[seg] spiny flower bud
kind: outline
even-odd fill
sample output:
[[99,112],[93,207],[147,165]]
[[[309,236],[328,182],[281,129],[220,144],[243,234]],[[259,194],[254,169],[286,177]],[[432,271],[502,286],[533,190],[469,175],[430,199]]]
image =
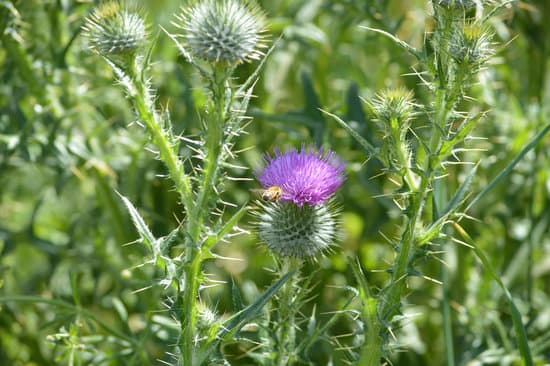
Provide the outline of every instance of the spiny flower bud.
[[183,30],[184,45],[193,56],[214,63],[222,62],[234,65],[242,62],[259,59],[262,55],[261,49],[266,47],[264,40],[265,21],[263,13],[257,5],[245,0],[206,0],[197,2],[192,6],[183,9],[181,14],[177,18],[179,22],[174,24]]
[[[377,120],[384,125],[407,130],[411,120],[415,114],[414,109],[415,105],[413,102],[413,93],[403,88],[399,88],[397,89],[387,89],[377,94],[368,104],[372,113]],[[396,123],[398,126],[391,126]]]
[[449,8],[461,8],[466,10],[474,8],[476,5],[476,1],[474,0],[434,0],[434,2],[441,6]]
[[276,203],[269,202],[265,203],[258,203],[260,210],[257,214],[257,220],[256,225],[260,239],[276,254],[282,257],[291,257],[306,258],[315,256],[327,250],[337,240],[339,222],[337,218],[338,211],[331,202],[315,205],[308,205],[298,206],[291,202],[284,202]]
[[368,102],[368,106],[372,114],[377,121],[382,132],[385,143],[381,151],[381,157],[386,164],[394,168],[398,171],[410,165],[411,154],[407,137],[407,133],[410,127],[412,119],[415,115],[413,98],[413,94],[405,89],[400,88],[398,89],[389,89],[381,92]]
[[86,33],[89,43],[90,48],[100,54],[112,59],[130,61],[140,51],[146,40],[147,34],[147,27],[145,22],[141,16],[137,11],[132,11],[125,7],[119,2],[114,1],[104,3],[94,10],[91,15],[87,18],[83,28]]
[[492,34],[481,26],[477,24],[466,24],[460,33],[452,37],[452,41],[450,45],[450,53],[458,64],[466,63],[475,66],[479,66],[482,64],[492,56],[494,52],[491,44]]
[[198,308],[197,327],[202,330],[206,330],[207,331],[218,325],[219,320],[215,312],[211,310],[208,306],[201,303],[199,303]]
[[267,192],[276,192],[276,194],[264,194],[262,198],[272,202],[258,203],[257,221],[256,225],[260,237],[277,255],[304,258],[314,256],[321,253],[332,245],[336,239],[338,231],[337,209],[329,200],[344,180],[344,164],[332,151],[322,152],[317,152],[312,148],[303,147],[300,151],[294,150],[283,152],[276,150],[273,157],[265,156],[266,167],[257,175],[260,182]]

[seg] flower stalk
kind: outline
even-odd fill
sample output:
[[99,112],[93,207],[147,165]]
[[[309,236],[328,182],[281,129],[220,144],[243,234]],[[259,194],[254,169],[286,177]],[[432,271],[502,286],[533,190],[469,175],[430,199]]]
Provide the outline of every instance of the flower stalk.
[[182,336],[180,340],[180,349],[184,365],[194,365],[193,356],[195,352],[195,346],[193,341],[195,337],[199,288],[202,281],[201,271],[203,262],[210,257],[208,248],[202,247],[201,239],[205,222],[205,217],[210,211],[210,199],[219,176],[219,166],[220,154],[223,143],[223,136],[224,126],[227,119],[226,110],[228,109],[226,97],[226,91],[230,96],[232,92],[228,84],[229,73],[226,67],[218,65],[214,69],[211,84],[212,99],[207,114],[206,147],[207,151],[198,195],[187,223],[187,230],[190,240],[187,246],[185,257],[184,286],[180,294],[183,299],[183,309],[180,315],[180,322],[182,329]]
[[296,344],[296,316],[299,310],[297,298],[302,290],[300,287],[300,271],[303,261],[299,258],[286,257],[282,260],[282,264],[279,273],[283,274],[285,273],[294,272],[292,278],[283,286],[278,297],[278,314],[282,318],[278,319],[279,327],[276,333],[278,343],[276,344],[274,365],[279,366],[293,365],[296,361],[296,356],[295,352]]
[[136,81],[138,73],[132,73],[131,78],[135,92],[130,94],[131,100],[140,119],[145,125],[151,135],[153,143],[159,150],[159,159],[164,162],[168,170],[169,174],[175,185],[176,191],[179,193],[185,212],[190,212],[193,206],[194,206],[190,178],[185,172],[182,163],[177,155],[176,148],[177,144],[167,131],[163,128],[158,114],[152,105],[150,93],[149,89],[143,81]]

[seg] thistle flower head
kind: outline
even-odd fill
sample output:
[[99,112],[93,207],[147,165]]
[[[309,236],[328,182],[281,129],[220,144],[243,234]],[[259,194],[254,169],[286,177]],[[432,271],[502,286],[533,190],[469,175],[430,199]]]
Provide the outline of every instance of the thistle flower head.
[[292,150],[284,152],[276,149],[274,156],[266,155],[264,159],[266,164],[263,170],[257,174],[258,179],[264,188],[276,186],[282,188],[281,201],[291,201],[298,206],[322,204],[330,198],[344,181],[344,172],[345,165],[332,151],[316,151],[312,148],[306,148],[304,145],[300,151]]
[[214,63],[222,62],[233,64],[259,59],[262,54],[261,49],[265,47],[263,34],[265,27],[265,21],[263,13],[258,6],[247,0],[206,0],[197,1],[191,6],[183,9],[181,14],[177,18],[179,22],[174,24],[183,30],[184,45],[193,56]]
[[289,257],[306,258],[315,256],[324,252],[336,241],[339,233],[339,222],[337,218],[339,211],[331,201],[315,206],[308,205],[298,206],[291,202],[268,203],[258,202],[260,210],[256,213],[257,219],[256,225],[260,239],[276,254],[283,257]]
[[134,57],[144,44],[147,37],[147,27],[145,22],[141,15],[136,11],[131,10],[120,3],[116,1],[104,3],[95,9],[87,19],[83,28],[89,41],[90,48],[96,52],[104,56],[115,57]]

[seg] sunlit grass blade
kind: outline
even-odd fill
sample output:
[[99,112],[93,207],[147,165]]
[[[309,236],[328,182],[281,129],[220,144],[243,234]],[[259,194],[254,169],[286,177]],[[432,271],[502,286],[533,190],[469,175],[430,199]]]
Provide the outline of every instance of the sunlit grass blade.
[[528,143],[527,143],[510,163],[480,192],[476,195],[468,205],[465,211],[466,212],[485,196],[489,192],[509,174],[511,173],[514,168],[528,152],[534,148],[538,143],[550,130],[550,124],[548,124]]
[[515,335],[516,341],[524,366],[532,366],[533,362],[526,332],[521,318],[521,314],[514,303],[513,298],[511,294],[499,276],[493,268],[491,263],[482,249],[478,247],[474,241],[464,229],[457,223],[452,223],[455,229],[467,244],[471,245],[473,251],[476,256],[482,263],[485,269],[501,288],[507,300],[510,307],[511,314]]

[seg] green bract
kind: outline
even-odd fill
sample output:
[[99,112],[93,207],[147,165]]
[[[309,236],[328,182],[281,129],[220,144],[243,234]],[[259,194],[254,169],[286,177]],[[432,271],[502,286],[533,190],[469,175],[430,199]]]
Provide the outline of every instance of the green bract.
[[260,212],[256,214],[258,219],[256,223],[258,234],[262,241],[276,254],[283,257],[293,257],[304,258],[316,256],[327,250],[337,240],[339,223],[337,219],[338,209],[329,201],[323,204],[298,206],[291,202],[267,203],[259,202]]

